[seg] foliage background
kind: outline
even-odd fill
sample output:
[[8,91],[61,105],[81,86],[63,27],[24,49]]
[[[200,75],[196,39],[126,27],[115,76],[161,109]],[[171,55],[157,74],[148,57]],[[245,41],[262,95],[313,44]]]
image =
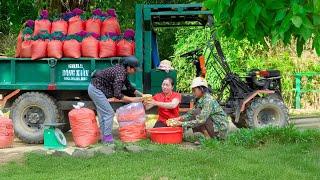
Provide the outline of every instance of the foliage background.
[[[244,76],[251,69],[257,68],[262,69],[277,69],[281,71],[282,75],[282,88],[285,101],[292,108],[294,104],[294,73],[297,72],[311,71],[320,72],[320,59],[311,48],[306,48],[301,57],[298,57],[295,50],[295,43],[293,41],[291,46],[285,47],[280,43],[272,49],[270,49],[260,44],[252,44],[246,39],[240,40],[236,40],[232,38],[228,38],[222,37],[220,41],[228,62],[232,70],[241,76]],[[195,69],[191,62],[178,56],[183,53],[204,45],[210,36],[210,30],[206,29],[192,29],[182,29],[177,31],[176,36],[177,42],[174,46],[173,66],[178,70],[178,82],[177,86],[180,91],[185,92],[190,92],[190,83],[195,74]],[[302,97],[302,106],[305,108],[309,108],[316,109],[320,107],[319,98],[319,93],[305,93]],[[210,59],[207,68],[207,79],[209,83],[214,89],[219,86],[220,82],[217,78],[215,71],[212,66],[210,66],[212,59]],[[320,77],[314,77],[309,84],[313,84],[313,87],[306,87],[307,79],[303,79],[302,82],[305,88],[311,88],[320,89]]]
[[236,0],[205,0],[205,6],[212,10],[215,18],[215,24],[217,28],[217,34],[221,36],[232,37],[238,40],[246,38],[251,42],[257,42],[264,43],[266,37],[270,38],[273,46],[280,41],[287,45],[291,43],[291,38],[295,37],[296,49],[300,57],[303,50],[303,46],[311,39],[313,39],[312,45],[316,50],[318,55],[320,55],[320,0]]
[[[252,68],[271,69],[279,69],[282,73],[283,79],[282,79],[284,95],[287,104],[292,107],[294,102],[294,80],[293,76],[294,72],[311,71],[320,72],[319,58],[312,49],[313,41],[309,39],[303,47],[304,50],[301,57],[298,57],[296,52],[297,46],[297,40],[290,40],[287,46],[270,38],[261,40],[259,37],[246,36],[249,38],[237,37],[236,34],[228,33],[223,32],[223,23],[215,30],[229,37],[219,36],[228,61],[233,71],[241,75],[245,75],[248,70]],[[82,8],[88,12],[97,7],[104,9],[115,8],[117,12],[122,29],[130,28],[134,28],[134,5],[137,3],[154,4],[165,3],[186,3],[197,2],[190,0],[124,0],[112,0],[108,1],[100,0],[86,0],[82,1],[74,0],[65,1],[57,0],[0,0],[0,55],[13,56],[14,52],[17,35],[23,23],[28,19],[35,19],[41,9],[48,9],[50,13],[56,15],[67,10],[77,7]],[[203,45],[208,40],[211,30],[199,28],[182,28],[178,29],[174,28],[163,28],[157,29],[160,54],[161,59],[171,59],[175,67],[178,71],[178,90],[182,92],[190,92],[189,83],[195,75],[195,70],[191,63],[186,60],[179,57],[179,55]],[[320,107],[319,93],[304,93],[302,101],[302,107],[316,109]],[[209,83],[214,87],[218,86],[220,82],[216,80],[214,70],[209,62],[207,67]],[[319,77],[310,80],[314,84],[313,88],[320,89]],[[233,31],[241,22],[248,23],[242,19],[247,16],[240,16],[243,21],[234,24]],[[292,20],[289,31],[297,30]],[[244,13],[254,13],[243,9]],[[219,0],[220,2],[230,2],[226,0]],[[307,80],[303,78],[303,83],[306,84]],[[290,11],[285,14],[294,13]],[[307,25],[302,24],[301,28]],[[255,38],[259,40],[253,42]],[[278,39],[283,38],[279,35]],[[217,21],[218,26],[220,21]],[[217,1],[208,0],[213,2]]]

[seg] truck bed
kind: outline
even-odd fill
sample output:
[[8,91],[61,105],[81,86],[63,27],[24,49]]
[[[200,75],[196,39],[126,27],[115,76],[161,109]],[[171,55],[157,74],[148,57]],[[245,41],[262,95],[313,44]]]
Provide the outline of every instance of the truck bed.
[[[118,63],[124,58],[118,57],[100,59],[88,58],[81,58],[77,59],[69,58],[56,59],[52,58],[46,58],[38,60],[32,60],[29,58],[12,58],[0,58],[0,90],[11,90],[15,89],[26,90],[86,90],[91,78],[91,73],[95,70],[103,69]],[[132,84],[135,85],[135,78],[131,77]]]

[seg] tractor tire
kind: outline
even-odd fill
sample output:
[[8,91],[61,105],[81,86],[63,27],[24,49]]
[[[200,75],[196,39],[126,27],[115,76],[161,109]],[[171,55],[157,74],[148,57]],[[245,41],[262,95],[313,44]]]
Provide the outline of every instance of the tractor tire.
[[253,100],[246,111],[246,123],[249,128],[259,128],[267,126],[274,126],[283,127],[287,125],[289,120],[289,113],[288,109],[282,100],[274,96],[267,96],[269,97],[261,98],[257,98]]
[[238,128],[245,128],[249,126],[246,124],[246,118],[242,113],[239,118],[239,121],[237,122],[235,122],[235,118],[231,118],[233,124]]
[[44,123],[49,123],[60,122],[60,115],[56,104],[54,100],[45,93],[33,92],[28,92],[19,96],[14,102],[11,108],[10,116],[13,121],[14,125],[14,129],[16,136],[24,142],[32,144],[36,144],[43,143]]

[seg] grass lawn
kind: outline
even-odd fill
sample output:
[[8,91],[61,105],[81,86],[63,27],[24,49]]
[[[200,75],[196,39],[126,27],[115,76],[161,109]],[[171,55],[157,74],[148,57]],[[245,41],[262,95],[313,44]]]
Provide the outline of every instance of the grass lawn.
[[159,179],[163,178],[176,179],[282,179],[320,179],[320,146],[312,144],[300,144],[280,145],[275,143],[256,148],[249,148],[226,145],[219,145],[214,149],[204,147],[198,150],[183,150],[177,146],[160,146],[149,152],[134,153],[120,152],[107,156],[100,155],[87,159],[81,158],[46,156],[32,154],[27,155],[26,160],[24,164],[10,163],[0,168],[0,179],[95,179],[99,178],[106,179]]
[[[315,179],[320,179],[320,151],[319,132],[315,132],[305,135],[295,130],[288,130],[263,131],[251,134],[247,130],[232,136],[233,141],[229,140],[223,143],[215,141],[207,141],[198,149],[193,150],[180,148],[182,146],[172,145],[155,145],[146,141],[138,144],[151,150],[138,153],[129,153],[121,150],[123,145],[118,143],[117,146],[117,152],[111,155],[98,155],[91,158],[80,158],[48,156],[33,154],[28,154],[24,163],[10,163],[0,167],[0,179],[99,179],[205,179]],[[251,146],[245,146],[247,139],[250,139]],[[271,141],[271,137],[265,133],[276,134]],[[236,145],[237,141],[242,141],[242,145]],[[274,137],[281,137],[276,141]],[[262,135],[269,138],[261,138]],[[288,136],[287,140],[282,138]]]

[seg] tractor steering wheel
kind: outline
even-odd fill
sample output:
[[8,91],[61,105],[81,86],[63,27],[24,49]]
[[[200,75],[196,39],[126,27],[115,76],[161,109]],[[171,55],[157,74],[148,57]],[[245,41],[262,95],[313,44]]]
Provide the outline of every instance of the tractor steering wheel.
[[201,49],[202,48],[197,48],[197,49],[190,51],[179,56],[182,57],[187,57],[192,56],[198,53]]

